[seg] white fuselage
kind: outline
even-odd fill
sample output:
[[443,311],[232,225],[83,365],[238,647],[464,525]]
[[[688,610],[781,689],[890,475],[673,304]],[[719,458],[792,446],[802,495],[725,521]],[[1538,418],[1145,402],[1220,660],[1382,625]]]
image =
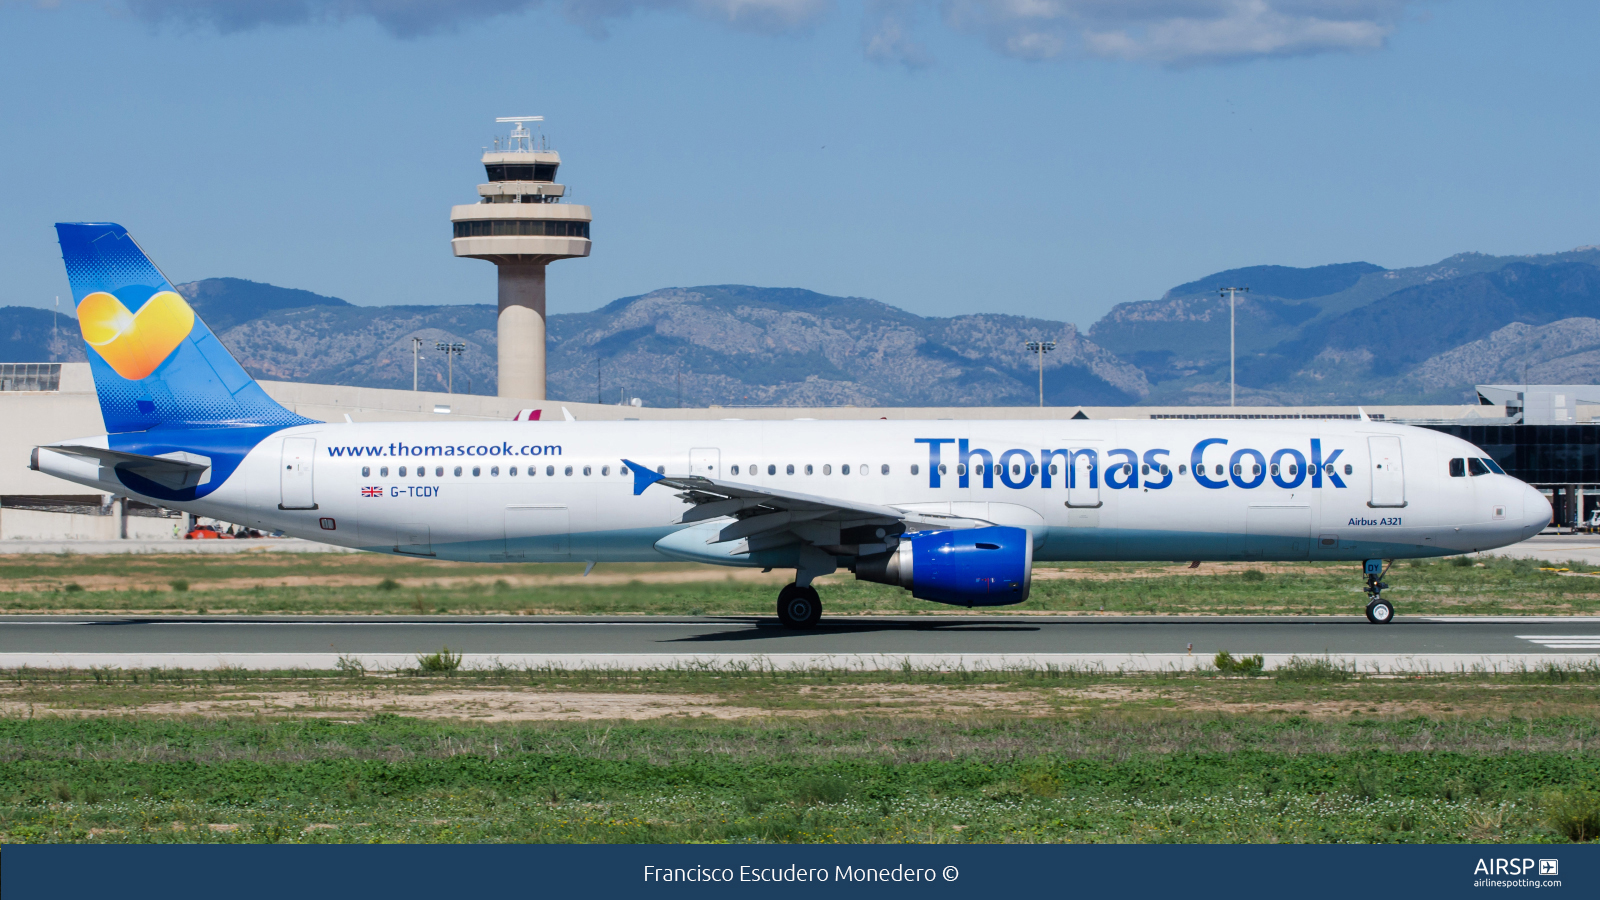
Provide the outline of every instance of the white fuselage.
[[103,463],[42,449],[38,468],[81,484],[218,519],[368,551],[479,561],[634,561],[694,559],[728,565],[773,565],[772,556],[754,557],[726,544],[661,540],[687,527],[678,522],[688,506],[672,489],[657,486],[635,495],[624,457],[672,475],[695,474],[749,485],[1024,527],[1033,534],[1035,560],[1350,559],[1435,556],[1496,548],[1524,540],[1546,527],[1551,510],[1540,492],[1504,474],[1451,477],[1450,459],[1487,456],[1468,443],[1430,430],[1372,422],[1320,421],[753,421],[684,421],[315,424],[282,429],[252,447],[232,473],[198,500],[175,502],[131,492]]

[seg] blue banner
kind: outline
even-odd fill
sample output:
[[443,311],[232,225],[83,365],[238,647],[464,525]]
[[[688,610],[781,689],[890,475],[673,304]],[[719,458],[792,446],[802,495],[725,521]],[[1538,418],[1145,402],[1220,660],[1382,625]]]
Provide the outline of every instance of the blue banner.
[[1030,891],[1045,896],[1244,898],[1286,895],[1296,898],[1421,898],[1480,897],[1546,891],[1572,897],[1600,897],[1600,844],[1564,845],[900,845],[864,846],[773,845],[747,846],[669,845],[381,845],[9,845],[0,850],[0,889],[7,900],[83,898],[295,898],[538,897],[991,897],[1000,892]]

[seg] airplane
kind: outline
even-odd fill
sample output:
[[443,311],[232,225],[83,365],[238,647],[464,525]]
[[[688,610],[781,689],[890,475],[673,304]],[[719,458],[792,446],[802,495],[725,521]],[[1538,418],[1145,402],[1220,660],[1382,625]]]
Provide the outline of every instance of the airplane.
[[908,588],[915,598],[967,608],[1019,604],[1030,596],[1032,564],[1043,561],[1136,560],[1361,561],[1370,622],[1389,624],[1395,607],[1383,597],[1385,560],[1447,556],[1502,547],[1536,535],[1550,522],[1550,502],[1470,443],[1431,430],[1367,420],[1300,420],[572,421],[333,423],[310,420],[279,405],[251,378],[122,227],[104,222],[56,225],[107,433],[35,447],[29,467],[99,491],[242,525],[361,550],[413,558],[498,562],[686,561],[796,571],[777,596],[777,618],[791,629],[815,627],[823,610],[815,579],[845,569],[862,580]]

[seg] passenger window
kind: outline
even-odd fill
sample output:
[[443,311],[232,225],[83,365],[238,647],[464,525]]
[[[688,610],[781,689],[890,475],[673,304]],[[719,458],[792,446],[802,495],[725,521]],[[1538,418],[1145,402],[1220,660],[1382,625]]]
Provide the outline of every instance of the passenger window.
[[812,475],[814,472],[813,467],[810,463],[804,466],[804,471],[807,476]]
[[457,477],[460,477],[463,473],[463,468],[458,466],[454,468],[453,474]]
[[383,467],[379,469],[381,477],[388,477],[389,473],[388,467]]
[[1272,476],[1276,477],[1280,474],[1279,470],[1279,466],[1276,464],[1271,464],[1269,471]]
[[405,477],[407,474],[407,467],[401,465],[398,469],[398,477]]
[[740,471],[740,467],[736,464],[731,467],[731,474],[735,476],[739,475]]
[[366,477],[370,477],[370,467],[363,466],[361,470],[361,476],[365,478]]
[[1058,466],[1052,463],[1049,467],[1049,472],[1052,476],[1058,474]]
[[573,473],[573,466],[565,466],[564,469],[564,476],[571,476]]
[[1449,460],[1448,469],[1450,477],[1465,477],[1465,460],[1461,458],[1454,458]]
[[867,464],[861,464],[858,468],[859,474],[863,476],[868,475],[871,467]]
[[1242,464],[1236,464],[1238,463],[1232,465],[1232,474],[1236,476],[1242,475]]
[[1298,465],[1293,463],[1288,466],[1288,474],[1290,477],[1294,477],[1298,475]]
[[[546,476],[554,476],[555,472],[555,467],[552,465],[547,465],[546,470]],[[570,467],[568,470],[568,474],[570,474]]]
[[967,475],[966,467],[964,464],[958,464],[956,468],[958,475]]
[[842,465],[840,470],[842,475],[849,475],[851,470],[850,464]]
[[1034,475],[1038,475],[1040,470],[1038,464],[1032,464],[1030,467],[1030,474]]
[[1478,476],[1490,474],[1489,470],[1483,463],[1481,459],[1475,458],[1467,458],[1467,466],[1469,475],[1474,476]]
[[435,474],[437,476],[442,477],[444,473],[443,466],[439,467],[436,467]]
[[938,468],[939,468],[939,473],[942,475],[948,474],[946,464],[940,464]]
[[890,475],[890,468],[888,464],[883,464],[880,468],[880,475]]
[[791,476],[795,474],[795,468],[793,464],[786,464],[786,474]]
[[[592,467],[588,466],[583,466],[583,475],[587,477],[592,474]],[[474,475],[477,475],[477,470],[474,468]]]
[[481,468],[476,466],[472,468],[472,473],[473,477],[479,477],[481,474]]
[[514,466],[509,468],[508,472],[508,476],[515,477],[518,473],[518,468]]
[[916,464],[912,464],[910,467],[910,473],[914,476],[918,475],[920,471],[920,467]]
[[499,466],[495,466],[490,468],[490,475],[493,477],[497,477],[499,474]]
[[1222,464],[1216,464],[1214,475],[1220,476],[1224,474],[1224,470]]
[[1150,472],[1150,468],[1148,464],[1141,465],[1141,474],[1147,476],[1148,476]]
[[767,467],[767,472],[768,476],[776,474],[776,466],[773,464],[769,464]]
[[[601,476],[609,476],[609,466],[604,466],[601,470]],[[493,470],[490,474],[494,474]]]
[[1345,464],[1344,469],[1344,474],[1349,475],[1353,475],[1353,466],[1350,464]]
[[[1182,475],[1186,474],[1187,469],[1186,464],[1180,464],[1178,470],[1178,474]],[[1052,471],[1055,469],[1052,467]]]
[[[619,475],[623,476],[627,476],[629,473],[629,469],[625,466],[619,466]],[[513,469],[511,474],[515,474],[515,470]]]
[[826,476],[827,475],[831,475],[832,471],[831,464],[824,464],[822,468],[822,474]]
[[1167,465],[1163,464],[1160,467],[1160,471],[1161,475],[1165,476],[1169,474],[1169,469]]
[[1259,464],[1252,464],[1252,475],[1259,475],[1261,472],[1261,468]]

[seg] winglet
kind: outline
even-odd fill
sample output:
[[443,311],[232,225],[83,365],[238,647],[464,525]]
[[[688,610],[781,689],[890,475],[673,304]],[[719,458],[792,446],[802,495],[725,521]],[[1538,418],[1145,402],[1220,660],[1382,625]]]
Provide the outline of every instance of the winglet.
[[663,480],[664,476],[638,463],[624,458],[623,462],[630,470],[634,477],[633,495],[637,496],[655,482]]

